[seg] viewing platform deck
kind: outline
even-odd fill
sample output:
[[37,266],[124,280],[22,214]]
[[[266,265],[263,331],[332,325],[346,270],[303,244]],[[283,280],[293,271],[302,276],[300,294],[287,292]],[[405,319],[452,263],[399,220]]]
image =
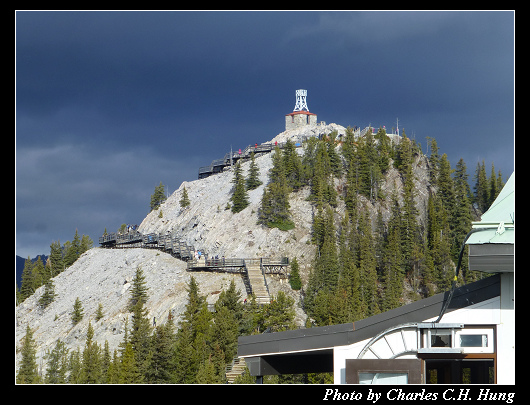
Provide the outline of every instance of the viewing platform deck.
[[117,249],[130,248],[144,248],[157,249],[167,252],[176,257],[187,262],[187,271],[209,271],[235,273],[241,274],[248,294],[253,294],[259,304],[270,304],[270,296],[265,274],[274,274],[282,278],[289,278],[289,261],[287,257],[277,260],[269,258],[211,258],[201,251],[200,259],[194,247],[186,244],[176,233],[163,235],[155,233],[143,234],[137,231],[120,233],[116,232],[102,235],[99,239],[100,247]]

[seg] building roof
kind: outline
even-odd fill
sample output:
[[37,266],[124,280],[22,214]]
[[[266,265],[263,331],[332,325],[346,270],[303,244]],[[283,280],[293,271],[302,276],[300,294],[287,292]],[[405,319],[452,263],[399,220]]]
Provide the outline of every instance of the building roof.
[[467,244],[487,244],[491,243],[506,244],[513,244],[515,239],[515,173],[512,173],[506,184],[490,207],[481,217],[481,221],[473,222],[473,228],[490,228],[490,229],[472,234],[468,239]]
[[[439,315],[442,306],[448,296],[449,292],[444,292],[380,314],[352,323],[328,326],[249,336],[242,336],[238,338],[238,357],[245,357],[247,362],[253,357],[262,357],[265,370],[257,371],[251,375],[264,375],[268,374],[254,374],[262,371],[266,371],[266,367],[273,367],[276,371],[271,374],[297,373],[289,368],[295,355],[297,367],[301,367],[302,356],[306,356],[314,361],[307,361],[308,369],[314,370],[315,366],[329,367],[330,362],[327,356],[331,356],[332,365],[333,347],[352,344],[372,337],[390,327],[409,322],[421,322]],[[500,295],[500,275],[495,275],[455,289],[454,293],[446,313],[472,305]],[[279,356],[285,356],[284,361],[280,361]],[[319,372],[317,371],[297,371],[301,372]]]
[[471,234],[466,243],[469,247],[469,268],[470,270],[494,273],[501,272],[514,272],[514,253],[515,231],[515,175],[513,172],[506,184],[490,207],[481,217],[481,221],[473,222],[473,228],[475,232]]
[[310,111],[293,111],[292,113],[286,114],[286,116],[301,115],[299,114],[306,115],[317,115],[317,114],[309,112]]

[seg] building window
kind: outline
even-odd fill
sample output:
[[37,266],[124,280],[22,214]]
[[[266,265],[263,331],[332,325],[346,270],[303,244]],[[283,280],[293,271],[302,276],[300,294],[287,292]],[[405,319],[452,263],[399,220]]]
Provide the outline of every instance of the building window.
[[494,353],[494,328],[466,328],[455,333],[455,346],[461,348],[463,353]]
[[401,384],[408,384],[408,373],[394,373],[388,372],[370,373],[366,373],[362,372],[364,373],[359,373],[359,384],[383,384],[387,385],[392,384],[392,385]]
[[448,347],[448,348],[452,347],[452,330],[447,330],[442,329],[440,330],[430,330],[430,347]]
[[346,359],[345,364],[345,381],[349,384],[417,384],[421,383],[421,359]]
[[460,335],[460,347],[487,347],[488,343],[488,339],[487,335],[483,334],[479,335]]

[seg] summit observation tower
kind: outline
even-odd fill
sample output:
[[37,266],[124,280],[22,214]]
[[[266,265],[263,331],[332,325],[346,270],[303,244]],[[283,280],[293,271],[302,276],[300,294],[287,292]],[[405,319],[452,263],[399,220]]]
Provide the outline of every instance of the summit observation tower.
[[317,125],[317,115],[310,112],[307,103],[307,90],[303,89],[298,89],[300,90],[296,90],[296,101],[294,109],[292,113],[286,114],[285,119],[285,129],[288,130],[297,128],[302,127],[308,125]]

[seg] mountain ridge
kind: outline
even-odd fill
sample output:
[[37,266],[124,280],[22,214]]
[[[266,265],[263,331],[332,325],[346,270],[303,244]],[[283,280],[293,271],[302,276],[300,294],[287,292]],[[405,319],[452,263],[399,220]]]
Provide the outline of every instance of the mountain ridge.
[[[131,317],[126,308],[129,288],[137,266],[141,266],[146,276],[149,298],[147,308],[151,318],[155,315],[162,324],[171,313],[177,323],[186,303],[187,294],[185,287],[191,276],[184,262],[158,250],[142,249],[111,249],[93,248],[86,252],[68,269],[54,278],[56,298],[44,311],[38,307],[38,300],[44,290],[43,286],[17,307],[16,341],[19,346],[27,324],[34,330],[34,337],[37,343],[37,358],[42,359],[47,349],[51,350],[57,339],[64,341],[71,350],[82,348],[89,320],[94,328],[94,338],[101,346],[107,339],[111,351],[122,341],[126,317]],[[250,258],[265,257],[298,257],[302,282],[306,285],[316,248],[312,240],[312,221],[316,211],[313,203],[309,200],[310,186],[289,194],[290,210],[296,228],[286,231],[257,224],[261,196],[270,179],[268,173],[272,166],[272,153],[256,157],[262,185],[248,192],[250,205],[237,214],[226,208],[231,196],[233,172],[232,168],[200,180],[186,181],[161,204],[158,210],[151,211],[139,225],[139,231],[146,234],[152,232],[163,234],[177,232],[189,245],[206,252],[209,256]],[[402,180],[397,169],[391,165],[381,182],[381,190],[388,196],[385,200],[372,203],[363,196],[359,196],[360,202],[366,205],[373,225],[379,208],[386,222],[390,216],[390,196],[394,190],[401,196]],[[230,281],[234,280],[238,289],[246,296],[243,281],[240,275],[223,273],[194,272],[203,295],[207,295],[209,303],[214,303],[220,291],[228,287]],[[419,191],[415,202],[420,214],[420,221],[425,221],[424,215],[428,197],[428,159],[420,153],[414,160],[413,168],[415,189]],[[304,324],[307,316],[300,307],[300,293],[292,290],[288,283],[267,274],[267,282],[273,295],[282,290],[295,299],[296,322],[299,326]],[[310,127],[282,132],[271,141],[283,142],[304,135],[315,136],[315,128]],[[85,317],[79,324],[72,326],[70,315],[77,296],[82,301]],[[338,220],[347,209],[343,199],[338,199],[335,215]],[[191,203],[187,208],[180,207],[180,200],[185,187]],[[105,316],[95,323],[94,317],[99,303],[102,303]],[[244,162],[242,166],[243,174],[247,176],[250,162]],[[344,179],[335,179],[335,187],[342,188]]]

